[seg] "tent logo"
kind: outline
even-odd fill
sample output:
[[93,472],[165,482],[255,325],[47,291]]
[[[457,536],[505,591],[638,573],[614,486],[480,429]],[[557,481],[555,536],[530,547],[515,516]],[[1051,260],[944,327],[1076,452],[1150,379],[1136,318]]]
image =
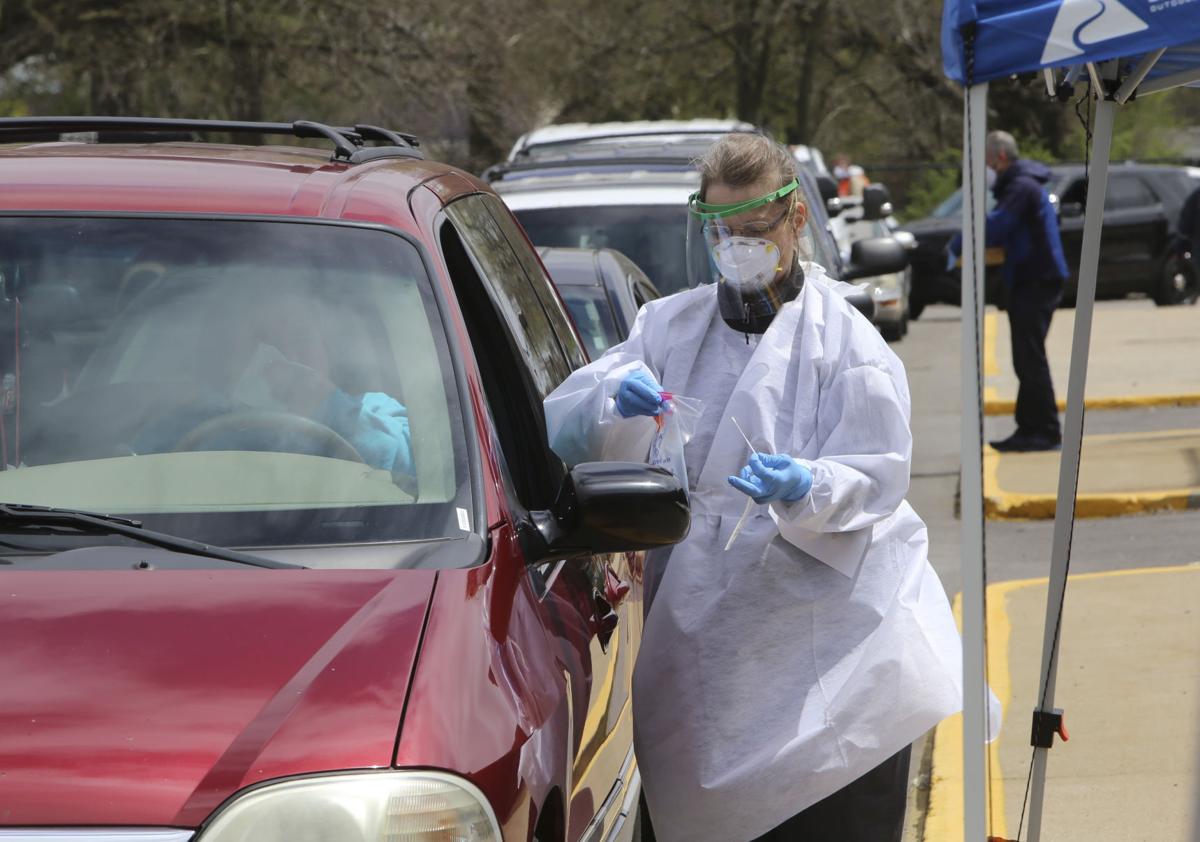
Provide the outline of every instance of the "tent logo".
[[1147,24],[1118,0],[1064,0],[1058,10],[1041,59],[1041,64],[1051,64],[1083,54],[1086,46],[1140,32],[1149,28]]

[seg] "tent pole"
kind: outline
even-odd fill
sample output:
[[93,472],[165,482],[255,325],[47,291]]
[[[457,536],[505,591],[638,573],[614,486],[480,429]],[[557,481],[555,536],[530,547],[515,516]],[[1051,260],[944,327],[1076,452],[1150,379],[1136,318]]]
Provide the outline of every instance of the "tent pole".
[[1200,81],[1200,69],[1191,69],[1143,83],[1138,92],[1141,95],[1160,92]]
[[982,427],[980,381],[984,264],[984,243],[976,241],[976,235],[984,235],[986,186],[985,147],[988,84],[971,86],[964,97],[963,221],[961,392],[963,405],[961,439],[961,492],[963,604],[963,700],[964,840],[986,839],[985,793],[987,708],[985,675],[982,460]]
[[[1061,638],[1059,626],[1071,548],[1084,418],[1084,400],[1110,154],[1116,104],[1102,95],[1097,104],[1078,283],[1068,388],[1066,417],[1057,498],[1040,679],[1040,711],[1051,712],[1054,706],[1058,648]],[[1046,775],[1047,748],[1036,748],[1034,753],[1028,842],[1039,842]]]
[[1142,82],[1165,52],[1167,48],[1161,48],[1146,54],[1141,60],[1136,67],[1122,83],[1114,98],[1118,104],[1125,104],[1134,93]]

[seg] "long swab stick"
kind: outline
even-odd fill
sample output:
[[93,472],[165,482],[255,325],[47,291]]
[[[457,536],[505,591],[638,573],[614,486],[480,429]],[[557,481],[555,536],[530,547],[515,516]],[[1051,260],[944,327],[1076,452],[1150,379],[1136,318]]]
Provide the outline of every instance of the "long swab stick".
[[[724,548],[727,552],[740,533],[752,509],[754,502],[752,498],[747,500],[745,508]],[[730,419],[741,435],[746,442],[752,453],[756,452],[754,447],[747,436],[738,423],[735,417],[730,416]]]

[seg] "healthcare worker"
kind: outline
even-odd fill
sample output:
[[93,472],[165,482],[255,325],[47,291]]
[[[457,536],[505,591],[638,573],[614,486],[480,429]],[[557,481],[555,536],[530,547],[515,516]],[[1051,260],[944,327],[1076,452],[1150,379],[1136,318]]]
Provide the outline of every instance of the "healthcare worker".
[[[656,835],[663,842],[746,842],[750,840],[900,840],[903,826],[910,744],[945,717],[961,709],[961,644],[942,585],[928,562],[926,526],[907,503],[911,452],[909,391],[903,366],[869,322],[843,300],[845,289],[804,257],[807,216],[791,154],[764,136],[736,133],[719,140],[700,162],[701,188],[689,203],[688,260],[694,288],[643,306],[627,341],[571,376],[544,402],[551,444],[567,462],[645,459],[667,391],[701,400],[704,410],[685,450],[692,514],[691,532],[682,543],[647,560],[661,580],[647,616],[633,684],[636,753]],[[739,535],[725,548],[749,500],[753,510]],[[733,419],[754,443],[752,454]]]

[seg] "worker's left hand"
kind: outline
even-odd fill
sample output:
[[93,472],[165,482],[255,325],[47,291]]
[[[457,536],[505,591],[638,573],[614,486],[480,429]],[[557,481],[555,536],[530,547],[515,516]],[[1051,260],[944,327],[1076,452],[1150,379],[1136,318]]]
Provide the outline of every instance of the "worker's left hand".
[[813,478],[810,470],[792,457],[786,454],[754,453],[738,476],[731,476],[727,479],[733,487],[751,497],[756,503],[763,504],[781,500],[785,502],[795,502],[807,495],[812,486]]

